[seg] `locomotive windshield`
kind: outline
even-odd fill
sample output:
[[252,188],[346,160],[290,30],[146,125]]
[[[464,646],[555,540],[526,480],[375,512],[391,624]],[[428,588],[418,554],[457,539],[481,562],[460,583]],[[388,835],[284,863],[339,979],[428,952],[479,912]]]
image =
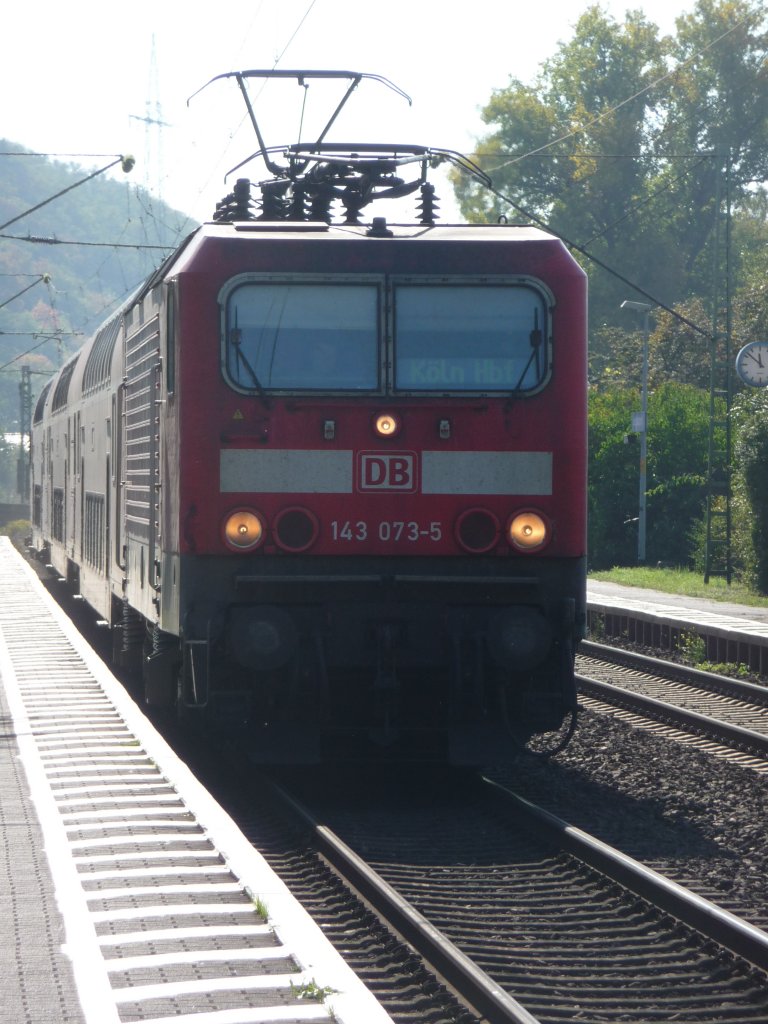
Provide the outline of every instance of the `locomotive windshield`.
[[539,388],[548,372],[546,336],[546,308],[543,295],[537,290],[523,286],[474,286],[398,285],[395,295],[395,389],[410,391],[525,391]]
[[236,386],[250,390],[272,389],[296,391],[316,389],[364,391],[377,389],[379,385],[378,288],[371,284],[303,284],[249,283],[239,287],[230,295],[227,305],[227,330],[225,358],[227,376]]
[[[269,390],[297,393],[305,391],[358,392],[522,393],[539,390],[549,375],[549,303],[542,289],[524,282],[472,283],[403,279],[388,283],[370,279],[358,281],[296,281],[240,280],[226,293],[223,357],[225,377],[239,390],[254,392]],[[382,330],[381,294],[387,297],[386,330]]]

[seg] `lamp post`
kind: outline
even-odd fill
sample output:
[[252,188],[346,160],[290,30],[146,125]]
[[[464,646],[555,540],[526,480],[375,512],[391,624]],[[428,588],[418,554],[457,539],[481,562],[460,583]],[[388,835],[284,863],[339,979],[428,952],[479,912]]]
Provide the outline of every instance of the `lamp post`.
[[621,303],[621,308],[633,310],[644,314],[643,321],[642,388],[641,386],[641,412],[638,425],[640,438],[639,499],[638,539],[637,558],[638,564],[644,564],[646,556],[646,498],[647,476],[647,420],[648,386],[649,312],[654,307],[650,304],[637,301],[626,300]]

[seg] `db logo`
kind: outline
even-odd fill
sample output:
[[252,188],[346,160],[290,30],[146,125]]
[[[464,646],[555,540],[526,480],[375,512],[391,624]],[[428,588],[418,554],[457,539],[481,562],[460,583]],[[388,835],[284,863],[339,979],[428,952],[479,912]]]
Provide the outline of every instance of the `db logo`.
[[391,490],[411,492],[416,491],[416,454],[411,452],[375,453],[362,451],[358,456],[358,491],[369,491]]

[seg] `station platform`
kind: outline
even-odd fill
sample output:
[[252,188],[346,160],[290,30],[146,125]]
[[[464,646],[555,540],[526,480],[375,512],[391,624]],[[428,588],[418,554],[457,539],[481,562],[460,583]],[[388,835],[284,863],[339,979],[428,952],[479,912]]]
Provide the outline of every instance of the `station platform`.
[[233,822],[169,747],[78,633],[7,538],[0,538],[0,817],[5,843],[0,875],[0,907],[6,939],[0,943],[0,1024],[269,1024],[332,1020],[344,1024],[392,1024],[391,1019]]
[[704,642],[707,660],[713,663],[739,663],[768,678],[768,608],[755,607],[620,585],[604,581],[588,580],[587,587],[588,623],[591,637],[603,639],[609,644],[611,638],[623,637],[634,643],[670,651],[681,645],[681,638],[700,637]]

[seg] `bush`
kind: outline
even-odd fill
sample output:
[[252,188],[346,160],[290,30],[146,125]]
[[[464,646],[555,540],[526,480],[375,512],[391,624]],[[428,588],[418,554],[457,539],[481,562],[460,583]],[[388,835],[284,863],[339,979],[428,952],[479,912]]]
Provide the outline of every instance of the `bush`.
[[5,526],[0,526],[0,535],[8,536],[16,547],[21,549],[25,547],[26,540],[29,536],[31,532],[31,524],[28,520],[20,519],[9,522]]
[[[701,521],[705,501],[709,419],[709,392],[689,385],[669,382],[660,385],[648,398],[648,451],[646,481],[646,504],[647,526],[646,563],[692,566],[696,548],[696,524]],[[636,389],[613,387],[590,395],[589,538],[590,566],[596,569],[637,563],[637,526],[639,499],[639,446],[631,428],[632,413],[640,410],[640,397]]]
[[739,395],[733,407],[734,441],[733,462],[733,480],[734,506],[740,513],[734,516],[734,536],[738,560],[744,567],[744,579],[754,578],[754,584],[761,593],[768,594],[768,393],[765,388]]

